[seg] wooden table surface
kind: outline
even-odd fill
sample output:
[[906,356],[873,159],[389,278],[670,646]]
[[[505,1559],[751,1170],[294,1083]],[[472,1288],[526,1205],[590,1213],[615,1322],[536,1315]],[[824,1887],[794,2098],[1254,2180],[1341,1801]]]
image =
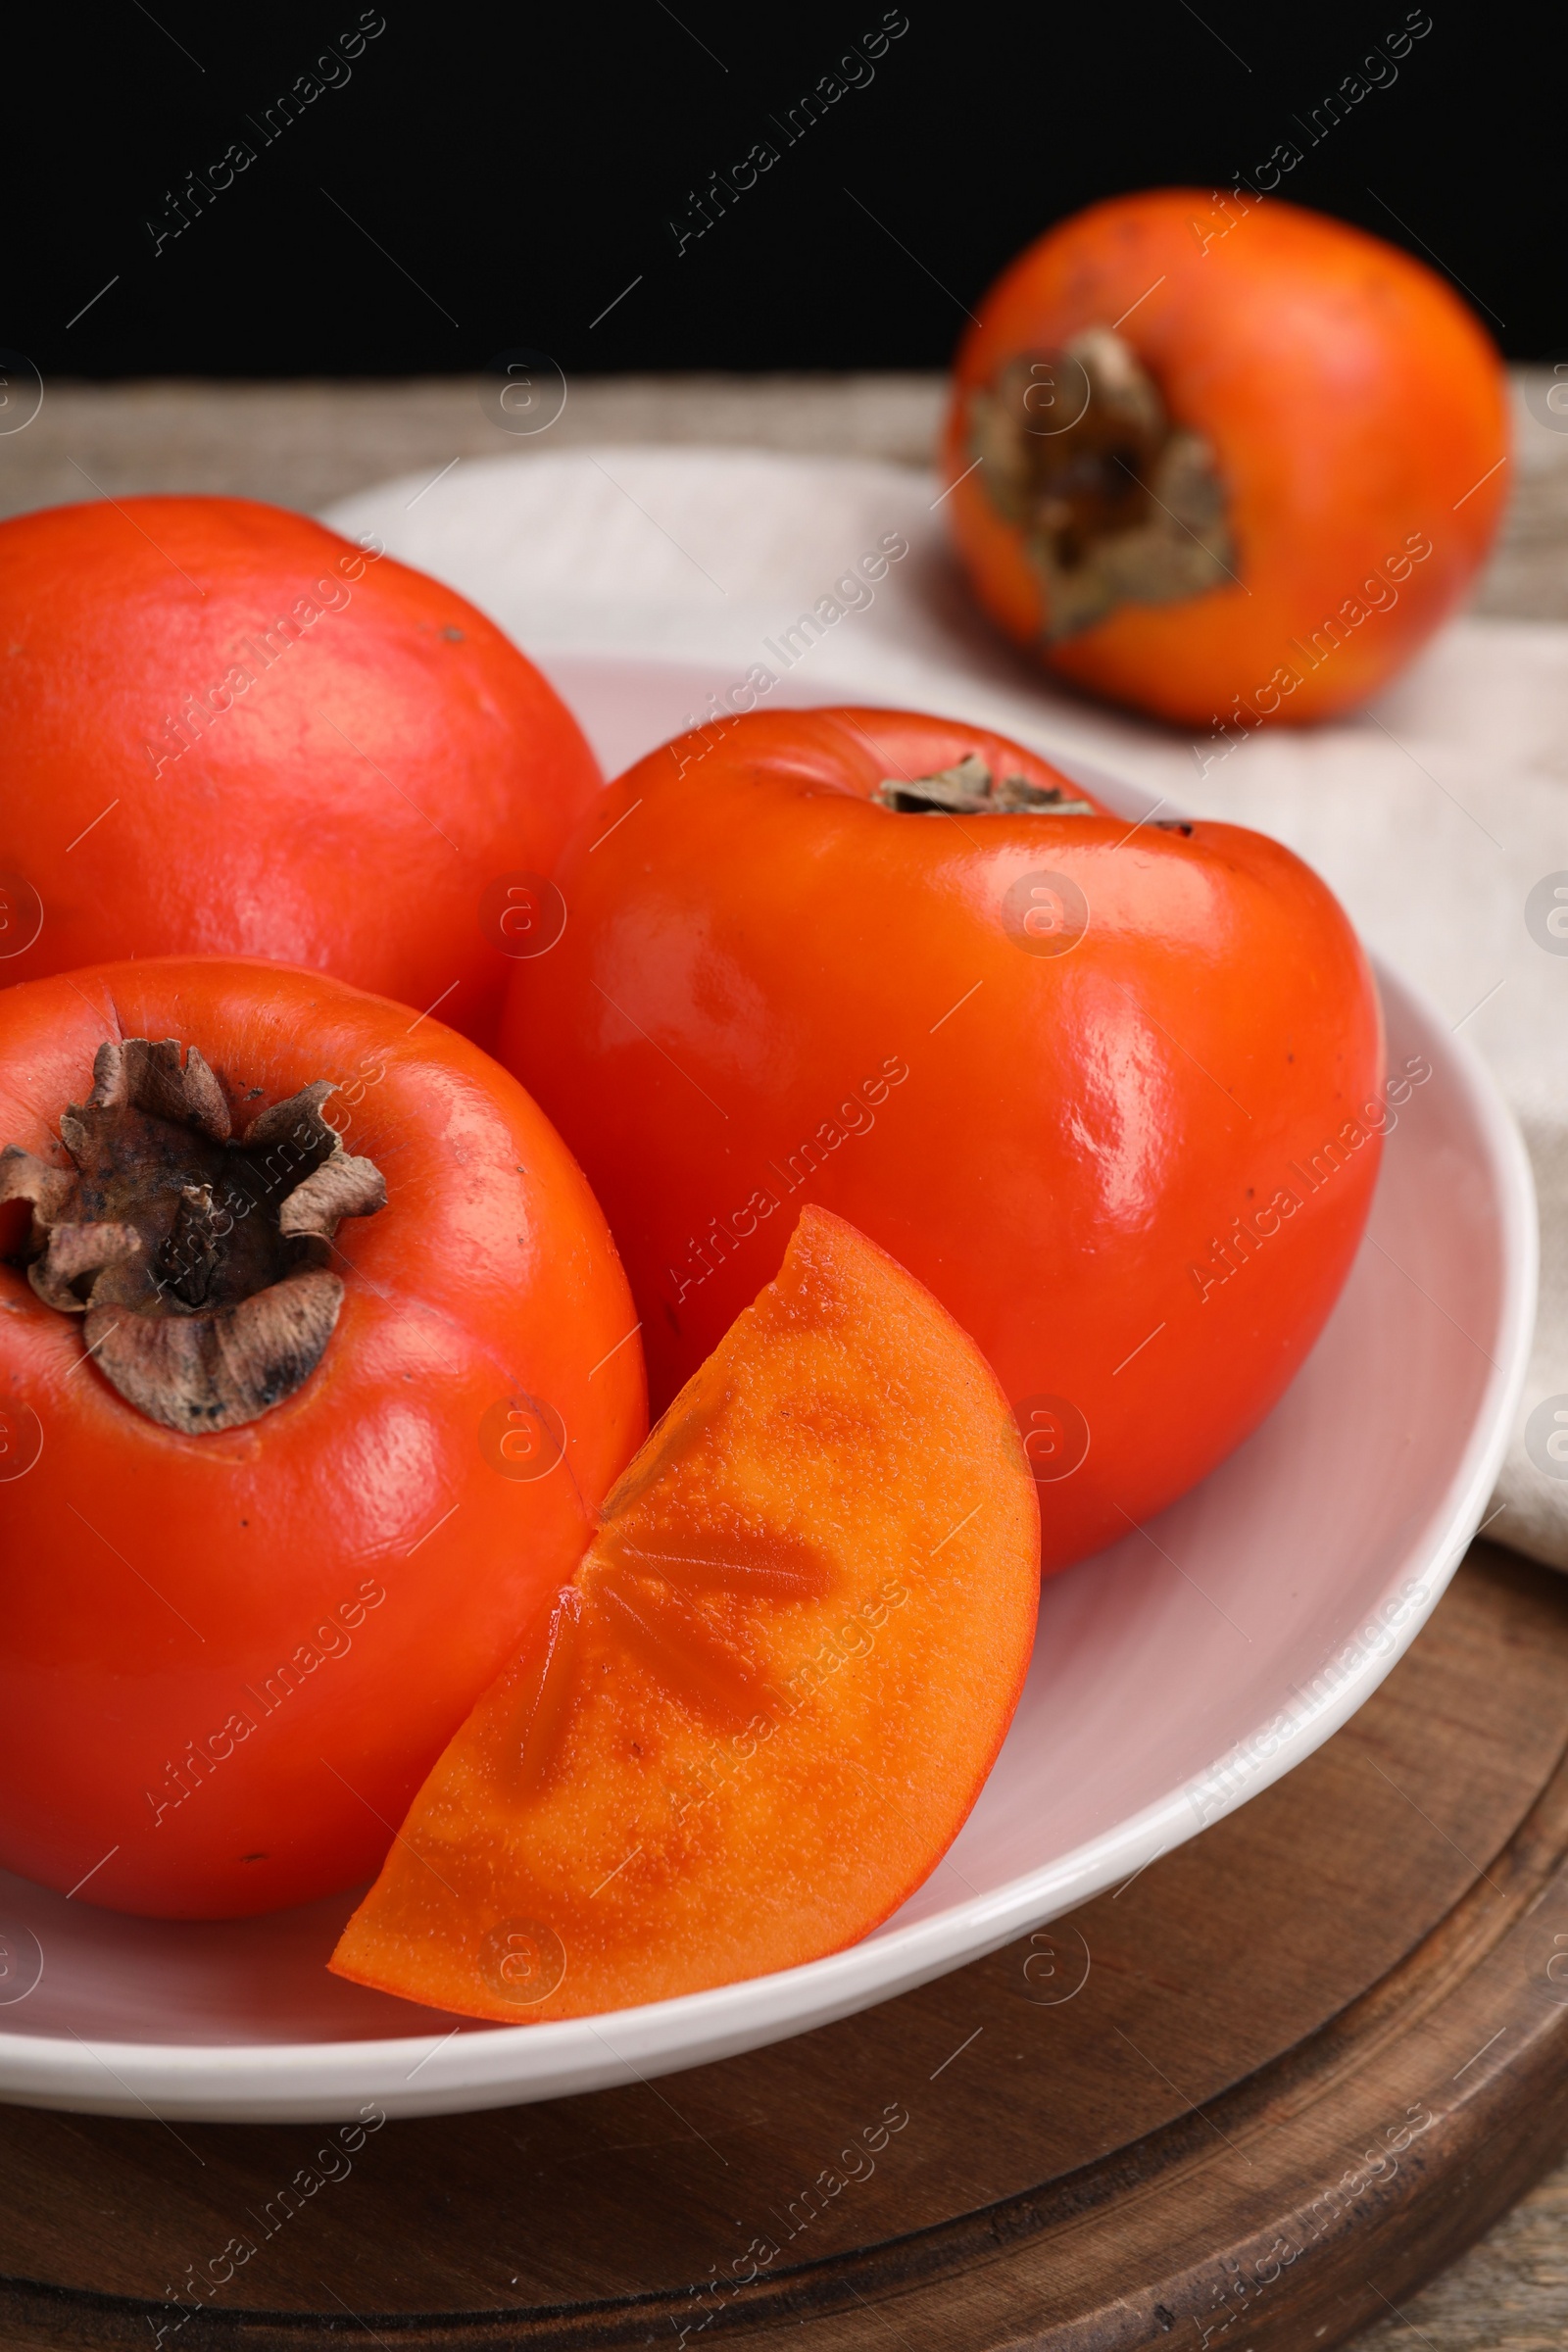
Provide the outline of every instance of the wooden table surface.
[[[99,495],[183,490],[246,495],[312,511],[395,473],[440,470],[454,461],[502,454],[541,455],[589,442],[720,443],[919,465],[927,460],[942,406],[942,379],[931,374],[835,377],[628,377],[573,382],[559,421],[536,437],[512,437],[490,420],[477,379],[216,384],[186,381],[47,385],[38,415],[21,431],[4,430],[18,394],[0,404],[0,515]],[[1430,2352],[1547,2352],[1568,2343],[1568,2163],[1538,2185],[1482,2242],[1387,2322],[1358,2340],[1357,2352],[1426,2345]],[[1544,423],[1543,378],[1515,370],[1516,433],[1512,493],[1504,534],[1474,602],[1479,612],[1517,619],[1568,620],[1568,415],[1559,433]]]
[[[573,381],[558,421],[533,437],[503,431],[483,404],[484,384],[476,378],[219,384],[172,379],[118,384],[49,383],[36,417],[22,430],[7,430],[8,417],[26,413],[25,387],[0,385],[0,515],[100,495],[177,490],[246,495],[311,511],[391,476],[427,469],[432,477],[453,461],[504,454],[544,455],[593,441],[757,446],[821,456],[861,456],[919,466],[929,460],[943,405],[943,379],[934,373],[860,376],[623,377]],[[1515,370],[1514,494],[1501,543],[1481,586],[1476,609],[1499,616],[1568,620],[1568,412],[1556,432],[1542,422],[1544,371]]]

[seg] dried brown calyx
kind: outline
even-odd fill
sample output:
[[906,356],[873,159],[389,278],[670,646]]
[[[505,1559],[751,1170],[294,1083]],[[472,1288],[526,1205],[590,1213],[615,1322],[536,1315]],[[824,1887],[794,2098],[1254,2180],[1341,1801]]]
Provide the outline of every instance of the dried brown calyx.
[[970,754],[951,767],[917,778],[883,778],[872,796],[881,806],[901,813],[942,812],[974,814],[1030,812],[1055,815],[1095,813],[1093,803],[1058,786],[1039,786],[1016,774],[996,779],[977,754]]
[[259,1114],[236,1140],[223,1088],[194,1046],[181,1066],[179,1043],[134,1039],[98,1048],[87,1103],[69,1106],[59,1125],[70,1167],[52,1166],[14,1146],[0,1152],[0,1200],[24,1200],[32,1208],[30,1283],[40,1299],[63,1312],[84,1314],[86,1349],[122,1396],[152,1419],[189,1435],[247,1424],[299,1389],[318,1362],[340,1312],[344,1285],[325,1265],[338,1222],[385,1206],[384,1181],[370,1159],[349,1155],[319,1110],[333,1085],[319,1081]]
[[1098,622],[1125,603],[1164,605],[1234,582],[1236,555],[1227,517],[1227,499],[1212,448],[1200,434],[1172,425],[1156,384],[1130,347],[1107,327],[1095,326],[1072,338],[1059,353],[1016,356],[970,404],[970,456],[996,511],[1021,531],[1045,591],[1045,642],[1057,643]]

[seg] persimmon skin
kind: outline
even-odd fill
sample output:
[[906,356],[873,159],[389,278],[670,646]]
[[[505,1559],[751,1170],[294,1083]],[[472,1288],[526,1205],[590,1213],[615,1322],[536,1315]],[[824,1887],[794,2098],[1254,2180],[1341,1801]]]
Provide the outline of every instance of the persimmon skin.
[[806,1963],[867,1935],[929,1876],[974,1805],[1020,1697],[1035,1631],[1037,1497],[1006,1400],[977,1349],[929,1294],[842,1218],[806,1207],[776,1280],[742,1313],[607,1498],[601,1528],[568,1592],[476,1707],[433,1771],[330,1963],[338,1974],[450,2010],[523,2023],[630,2006]]
[[[251,1113],[319,1076],[339,1081],[324,1116],[384,1170],[389,1205],[340,1229],[334,1262],[347,1296],[320,1363],[294,1395],[245,1427],[189,1438],[144,1417],[84,1361],[81,1324],[38,1300],[14,1253],[0,1265],[0,1414],[11,1448],[41,1427],[42,1449],[24,1475],[0,1478],[0,1863],[42,1883],[110,1908],[167,1917],[226,1918],[294,1904],[369,1877],[410,1795],[540,1603],[579,1559],[599,1500],[646,1427],[643,1372],[626,1285],[601,1212],[564,1146],[517,1083],[466,1038],[333,979],[245,958],[166,958],[88,968],[0,992],[0,1139],[58,1160],[50,1131],[67,1102],[83,1099],[103,1037],[173,1037],[200,1047]],[[519,1392],[552,1405],[565,1427],[565,1456],[533,1481],[501,1473],[485,1416]],[[5,1252],[24,1248],[25,1218],[6,1207]]]
[[421,1010],[439,1001],[443,1020],[489,1047],[510,962],[482,901],[490,885],[521,871],[548,877],[564,841],[602,788],[598,765],[574,719],[547,681],[487,617],[444,585],[301,515],[252,501],[210,497],[137,497],[31,513],[0,523],[0,729],[6,744],[6,791],[0,814],[0,876],[19,877],[30,892],[0,907],[0,950],[16,949],[42,902],[42,928],[23,953],[0,956],[0,984],[123,956],[194,953],[260,955],[325,972]]
[[[1348,1273],[1371,1200],[1386,1108],[1381,1015],[1366,960],[1341,908],[1311,870],[1272,839],[1226,824],[1130,827],[1119,815],[900,815],[868,802],[882,777],[935,773],[973,751],[997,772],[1049,782],[1046,762],[956,721],[867,709],[754,714],[657,751],[612,786],[600,828],[569,850],[560,873],[570,915],[561,943],[514,977],[500,1049],[577,1153],[614,1231],[643,1323],[653,1401],[660,1410],[779,1261],[792,1210],[808,1199],[851,1220],[930,1289],[977,1343],[1024,1419],[1063,1399],[1088,1427],[1088,1456],[1043,1484],[1042,1565],[1053,1571],[1121,1536],[1202,1478],[1271,1408],[1305,1356]],[[1026,953],[1006,915],[1007,891],[1042,869],[1062,875],[1088,899],[1089,930],[1066,955]],[[1333,1144],[1325,1182],[1291,1173]],[[1372,1124],[1353,1148],[1335,1139],[1372,1103]],[[1232,1221],[1256,1215],[1269,1232],[1237,1240]]]
[[[1083,690],[1189,726],[1306,723],[1360,705],[1408,662],[1463,598],[1494,541],[1506,495],[1509,431],[1505,369],[1479,320],[1444,280],[1418,261],[1357,228],[1272,198],[1226,200],[1234,225],[1206,193],[1173,188],[1115,197],[1057,224],[1015,260],[984,298],[958,351],[943,453],[952,531],[979,600],[1004,630]],[[1207,438],[1228,491],[1238,581],[1169,604],[1125,604],[1097,624],[1046,646],[1041,584],[1016,530],[994,508],[969,446],[969,402],[1010,357],[1054,350],[1093,325],[1113,326],[1155,381],[1174,422]]]

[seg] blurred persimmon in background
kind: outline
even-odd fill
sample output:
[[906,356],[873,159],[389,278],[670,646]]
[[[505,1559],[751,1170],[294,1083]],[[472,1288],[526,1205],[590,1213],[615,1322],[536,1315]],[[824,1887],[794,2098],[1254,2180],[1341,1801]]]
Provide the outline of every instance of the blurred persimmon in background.
[[1473,313],[1432,270],[1359,229],[1273,199],[1174,189],[1119,196],[1056,225],[1015,260],[986,296],[958,353],[944,450],[954,531],[977,596],[1001,627],[1076,686],[1184,725],[1314,721],[1364,702],[1404,665],[1458,605],[1491,548],[1504,502],[1508,438],[1506,378],[1497,353]]

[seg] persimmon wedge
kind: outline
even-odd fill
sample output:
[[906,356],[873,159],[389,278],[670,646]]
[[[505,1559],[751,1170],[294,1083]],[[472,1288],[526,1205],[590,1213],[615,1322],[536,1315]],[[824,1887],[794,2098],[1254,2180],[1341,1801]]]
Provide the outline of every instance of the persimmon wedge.
[[610,1494],[583,1563],[436,1763],[329,1965],[341,1976],[451,2011],[517,2023],[594,2013],[693,1991],[809,1961],[865,1936],[931,1873],[971,1809],[1012,1718],[1030,1655],[1039,1591],[1037,1494],[1006,1399],[973,1344],[923,1287],[842,1218],[805,1208],[778,1273],[689,1382]]

